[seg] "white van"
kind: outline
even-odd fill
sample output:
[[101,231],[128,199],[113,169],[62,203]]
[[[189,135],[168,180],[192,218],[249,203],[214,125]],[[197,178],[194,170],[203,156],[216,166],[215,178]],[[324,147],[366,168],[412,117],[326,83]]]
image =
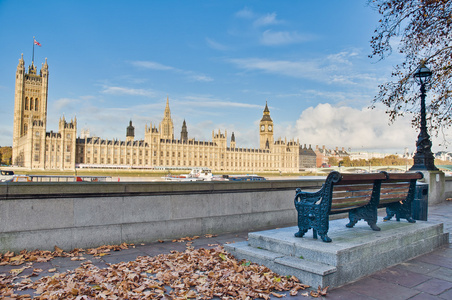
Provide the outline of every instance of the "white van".
[[0,170],[0,182],[3,182],[12,181],[14,177],[14,173],[13,171],[5,170]]

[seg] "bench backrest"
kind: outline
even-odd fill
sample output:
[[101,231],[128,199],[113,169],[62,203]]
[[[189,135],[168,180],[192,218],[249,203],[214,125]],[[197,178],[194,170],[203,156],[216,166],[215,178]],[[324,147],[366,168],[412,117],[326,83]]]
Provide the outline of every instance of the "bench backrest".
[[331,180],[332,186],[332,198],[330,214],[335,214],[347,211],[351,209],[366,205],[372,201],[376,204],[379,200],[379,207],[383,207],[390,203],[401,201],[414,196],[416,180],[423,177],[422,173],[388,173],[384,172],[367,174],[343,174],[336,172],[331,176],[337,178]]
[[423,178],[422,173],[419,172],[415,173],[397,173],[387,174],[388,178],[382,182],[380,196],[379,207],[383,207],[390,203],[399,201],[403,201],[408,198],[412,198],[410,199],[413,200],[415,191],[416,181]]
[[368,204],[373,197],[378,197],[381,181],[387,178],[384,173],[372,173],[370,174],[340,174],[341,178],[338,182],[333,182],[332,201],[330,214],[334,214],[339,213]]

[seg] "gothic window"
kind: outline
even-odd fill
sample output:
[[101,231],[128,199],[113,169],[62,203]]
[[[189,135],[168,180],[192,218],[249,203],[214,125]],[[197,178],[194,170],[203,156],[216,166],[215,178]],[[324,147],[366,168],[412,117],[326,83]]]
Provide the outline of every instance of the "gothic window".
[[35,111],[38,111],[38,107],[40,107],[38,105],[39,101],[38,103],[38,98],[36,98],[35,101]]
[[27,124],[24,124],[24,135],[27,134],[28,128]]
[[33,105],[34,103],[33,98],[30,98],[30,110],[33,110]]
[[29,100],[27,96],[25,99],[25,110],[28,110],[29,104]]

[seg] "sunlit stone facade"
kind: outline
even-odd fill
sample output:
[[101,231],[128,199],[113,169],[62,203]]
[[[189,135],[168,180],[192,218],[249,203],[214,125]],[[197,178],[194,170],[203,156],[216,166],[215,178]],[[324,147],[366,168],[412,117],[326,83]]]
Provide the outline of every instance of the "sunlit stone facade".
[[76,138],[77,130],[77,122],[75,118],[67,123],[64,117],[60,118],[58,132],[46,132],[48,77],[49,73],[46,59],[38,76],[33,62],[26,73],[22,56],[17,67],[14,118],[13,154],[13,164],[30,169],[74,169],[79,167],[98,168],[125,168],[152,169],[206,167],[216,171],[231,171],[248,172],[267,171],[298,172],[301,167],[306,167],[300,152],[301,147],[298,140],[283,138],[274,139],[273,123],[266,103],[262,118],[259,124],[260,146],[258,149],[237,147],[233,132],[229,138],[227,131],[213,131],[211,141],[200,141],[189,137],[185,119],[181,127],[180,138],[175,138],[168,97],[162,120],[158,125],[151,123],[145,126],[145,135],[143,140],[135,140],[132,120],[126,130],[126,137],[124,141],[103,139],[98,137],[90,137],[86,135]]

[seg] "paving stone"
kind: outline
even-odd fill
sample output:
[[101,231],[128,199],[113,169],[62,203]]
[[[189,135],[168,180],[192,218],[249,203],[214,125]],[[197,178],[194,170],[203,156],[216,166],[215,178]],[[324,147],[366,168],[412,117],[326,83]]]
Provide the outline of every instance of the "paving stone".
[[427,293],[419,293],[419,294],[411,298],[408,299],[411,300],[437,300],[439,299],[438,296],[434,296]]
[[143,256],[141,252],[134,252],[132,253],[125,253],[121,255],[103,256],[102,259],[105,262],[111,264],[116,264],[122,262],[127,262],[137,260],[135,259],[139,256]]
[[432,264],[422,262],[422,261],[415,260],[412,260],[405,262],[398,265],[397,266],[415,273],[426,274],[440,268],[440,266]]
[[451,244],[446,245],[448,246],[442,247],[442,248],[435,251],[431,254],[436,254],[440,256],[451,258],[452,258],[452,248],[450,246]]
[[422,274],[413,272],[397,266],[382,270],[370,276],[373,278],[392,283],[400,285],[407,287],[413,287],[430,279],[432,277]]
[[[349,290],[345,288],[340,288],[342,289],[334,289],[328,292],[326,296],[328,300],[351,300],[349,299],[358,300],[368,300],[375,299],[375,298],[364,295],[359,294]],[[306,299],[306,297],[302,297],[304,298],[299,298],[302,299]],[[292,297],[288,298],[292,300]]]
[[452,269],[440,267],[440,268],[428,273],[428,275],[433,277],[451,282],[452,282]]
[[433,264],[444,267],[451,268],[452,268],[452,258],[441,256],[437,254],[426,254],[414,259],[416,261],[420,261],[428,263]]
[[347,289],[356,293],[377,299],[388,300],[388,299],[395,300],[403,300],[408,299],[420,293],[419,291],[394,284],[390,283],[370,277],[367,277],[349,285],[343,287],[343,289]]
[[450,289],[444,292],[439,295],[440,298],[449,300],[452,299],[452,289]]
[[415,289],[433,295],[438,295],[450,289],[452,289],[452,282],[447,281],[439,279],[434,278],[417,286],[413,288]]

